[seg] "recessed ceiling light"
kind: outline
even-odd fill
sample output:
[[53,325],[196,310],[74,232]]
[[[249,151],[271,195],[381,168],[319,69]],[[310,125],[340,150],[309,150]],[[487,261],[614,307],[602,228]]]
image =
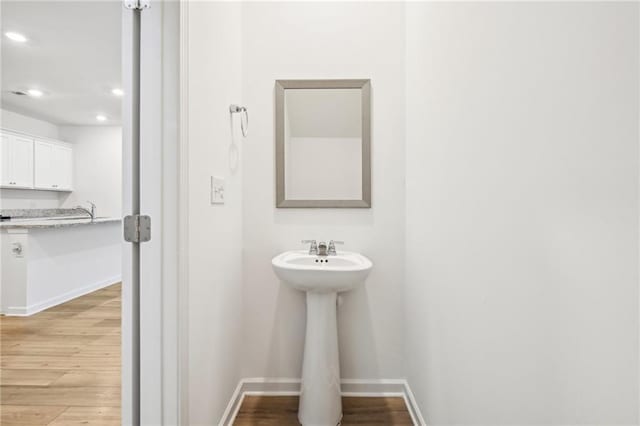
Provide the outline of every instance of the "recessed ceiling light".
[[22,43],[27,41],[27,38],[23,35],[19,33],[15,32],[6,32],[5,35],[8,38],[13,41]]
[[114,96],[119,96],[119,97],[124,95],[124,91],[122,89],[118,88],[113,88],[111,92]]
[[105,115],[99,114],[97,115],[96,116],[96,120],[102,122],[106,121],[107,119],[107,117]]
[[28,95],[32,97],[41,97],[43,94],[44,93],[40,90],[36,89],[28,89],[27,92]]

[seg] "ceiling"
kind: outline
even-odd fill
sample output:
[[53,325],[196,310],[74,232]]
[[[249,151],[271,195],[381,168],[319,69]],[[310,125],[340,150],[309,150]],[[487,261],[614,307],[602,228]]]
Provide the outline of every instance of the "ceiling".
[[[3,0],[1,4],[1,98],[2,108],[60,125],[112,125],[121,123],[121,99],[111,93],[112,88],[121,88],[121,23],[122,1],[9,1]],[[24,91],[34,87],[44,92],[41,98],[14,95],[12,91]],[[27,36],[28,42],[18,43],[10,40],[3,34],[8,31],[17,32]],[[95,119],[98,114],[106,115],[107,121],[99,122]]]

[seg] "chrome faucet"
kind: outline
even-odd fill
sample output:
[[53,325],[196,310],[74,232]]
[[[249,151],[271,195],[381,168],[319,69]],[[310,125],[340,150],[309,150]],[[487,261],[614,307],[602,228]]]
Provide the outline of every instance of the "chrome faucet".
[[328,248],[327,243],[325,242],[320,242],[318,245],[318,253],[316,253],[320,256],[327,256],[328,254],[327,250]]
[[80,205],[75,208],[86,212],[90,217],[92,222],[93,220],[94,222],[95,216],[96,205],[92,202],[90,201],[86,201],[91,205],[91,209],[90,210]]
[[302,243],[305,244],[310,244],[309,253],[309,255],[317,255],[318,253],[318,246],[316,240],[303,240]]
[[344,244],[344,241],[330,240],[329,244],[323,241],[317,243],[316,240],[303,240],[302,243],[305,244],[310,244],[309,251],[309,255],[328,256],[333,256],[337,255],[336,245],[340,244],[340,245]]

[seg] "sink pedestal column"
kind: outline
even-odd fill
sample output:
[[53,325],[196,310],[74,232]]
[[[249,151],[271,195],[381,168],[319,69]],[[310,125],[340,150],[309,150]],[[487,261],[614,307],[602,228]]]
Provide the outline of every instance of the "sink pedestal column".
[[337,425],[341,420],[342,414],[341,399],[336,306],[337,298],[337,293],[316,293],[308,291],[306,295],[307,310],[306,331],[301,390],[298,418],[302,426],[324,426]]

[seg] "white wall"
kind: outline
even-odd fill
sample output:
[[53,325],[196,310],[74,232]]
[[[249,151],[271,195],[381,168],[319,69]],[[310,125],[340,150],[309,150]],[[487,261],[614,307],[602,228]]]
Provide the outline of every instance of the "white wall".
[[[239,122],[231,132],[229,104],[241,102],[241,3],[191,2],[189,6],[188,47],[188,88],[189,116],[188,121],[189,213],[188,217],[189,329],[189,425],[208,425],[217,424],[238,382],[241,356],[242,320],[242,179],[240,150],[243,143],[238,136]],[[210,205],[210,176],[226,178],[225,205]]]
[[58,128],[55,124],[3,109],[0,109],[0,127],[39,136],[57,139],[59,135]]
[[638,3],[491,3],[411,4],[407,6],[407,145],[406,298],[408,379],[430,424],[638,424],[638,80]]
[[[250,115],[249,137],[243,141],[243,157],[244,335],[242,377],[300,377],[305,325],[305,301],[303,293],[292,290],[278,281],[271,268],[271,258],[282,251],[302,248],[300,240],[309,238],[346,240],[344,249],[362,252],[373,260],[374,267],[365,287],[345,295],[338,314],[342,376],[346,378],[397,378],[403,375],[404,318],[403,314],[404,176],[404,5],[388,3],[341,3],[289,2],[267,3],[244,3],[243,24],[243,98]],[[276,79],[306,79],[371,78],[373,109],[372,113],[373,207],[369,209],[275,209],[274,115],[274,85]],[[331,164],[326,164],[325,172],[331,174]],[[208,78],[214,82],[217,76],[209,73]]]
[[80,205],[88,207],[87,201],[91,201],[97,205],[96,214],[99,216],[118,217],[122,216],[122,128],[118,126],[65,126],[59,128],[60,139],[73,143],[74,153],[74,171],[73,192],[62,195],[62,207],[71,208]]
[[18,190],[19,189],[0,189],[0,209],[38,209],[59,208],[62,204],[61,198],[63,194],[52,191]]

